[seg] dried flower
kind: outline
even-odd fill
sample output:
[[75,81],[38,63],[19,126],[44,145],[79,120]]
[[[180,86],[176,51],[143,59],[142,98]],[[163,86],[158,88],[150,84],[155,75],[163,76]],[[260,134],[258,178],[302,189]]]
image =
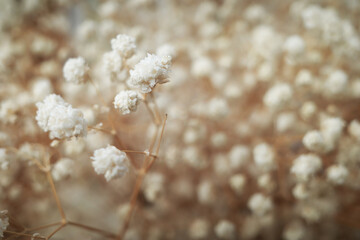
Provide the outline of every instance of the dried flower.
[[154,87],[158,84],[162,84],[167,82],[168,78],[169,70],[171,62],[171,56],[160,56],[149,54],[137,64],[135,66],[133,70],[130,70],[130,78],[128,84],[132,87],[137,88],[143,93],[147,93],[151,92]]
[[60,96],[55,94],[51,94],[45,98],[42,102],[38,102],[36,105],[38,109],[36,117],[38,124],[45,132],[49,132],[50,139],[57,138],[68,138],[74,136],[86,136],[87,130],[87,124],[85,120],[81,111],[77,109],[72,108],[70,104],[65,102]]
[[97,174],[104,174],[106,180],[109,181],[116,178],[120,178],[124,176],[129,170],[128,166],[126,153],[121,151],[115,147],[108,145],[108,147],[95,150],[92,158],[92,164]]
[[132,112],[136,111],[138,105],[140,101],[140,96],[136,91],[130,90],[125,90],[120,92],[115,96],[114,103],[114,107],[120,110],[122,113],[124,115],[128,114]]
[[90,69],[87,65],[85,61],[82,57],[77,57],[79,58],[71,58],[67,60],[63,68],[63,74],[66,81],[78,84],[86,82],[88,78],[88,74]]

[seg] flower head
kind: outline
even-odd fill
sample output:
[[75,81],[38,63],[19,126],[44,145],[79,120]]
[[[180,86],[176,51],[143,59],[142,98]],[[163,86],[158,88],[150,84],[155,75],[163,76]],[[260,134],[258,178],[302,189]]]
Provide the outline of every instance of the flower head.
[[98,149],[94,151],[93,157],[91,157],[93,166],[97,174],[104,174],[106,180],[109,181],[113,179],[123,177],[129,170],[126,158],[127,160],[126,153],[121,151],[115,147],[110,145],[105,148]]

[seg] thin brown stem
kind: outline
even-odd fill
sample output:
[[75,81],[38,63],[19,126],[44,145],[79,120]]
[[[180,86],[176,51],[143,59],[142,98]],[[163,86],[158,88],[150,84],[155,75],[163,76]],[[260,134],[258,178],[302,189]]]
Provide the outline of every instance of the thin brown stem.
[[66,218],[65,213],[62,206],[56,190],[55,186],[50,170],[49,170],[47,171],[46,172],[47,178],[52,190],[52,192],[56,202],[58,210],[59,210],[62,220],[62,222],[66,221]]
[[[155,153],[156,156],[158,156],[160,148],[161,143],[163,136],[164,131],[167,119],[167,114],[166,114],[163,122],[161,131],[157,147]],[[146,169],[146,171],[147,173],[157,158],[153,158],[147,166]]]
[[159,119],[159,125],[162,120],[159,108],[153,95],[153,93],[150,93],[150,95],[152,102],[154,105],[155,113],[157,117],[158,121]]
[[150,106],[148,101],[146,100],[144,100],[145,105],[148,111],[149,112],[153,122],[154,122],[155,125],[158,125],[159,123],[155,113],[154,112]]
[[55,222],[57,223],[53,223],[45,225],[32,228],[26,229],[27,232],[35,231],[44,229],[59,225],[63,224],[61,223],[63,222]]
[[19,236],[24,236],[37,239],[46,239],[45,237],[37,236],[33,237],[33,235],[28,234],[24,233],[20,233],[6,230],[3,232],[6,233]]
[[59,231],[66,226],[66,223],[63,223],[62,225],[57,228],[51,233],[46,237],[46,240],[48,240],[53,236]]

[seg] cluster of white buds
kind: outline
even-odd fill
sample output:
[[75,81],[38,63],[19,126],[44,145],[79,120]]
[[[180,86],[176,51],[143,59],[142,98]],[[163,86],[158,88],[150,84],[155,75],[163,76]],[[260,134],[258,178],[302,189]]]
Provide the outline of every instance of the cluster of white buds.
[[97,174],[104,174],[106,180],[109,181],[113,179],[122,177],[129,171],[126,153],[121,151],[115,147],[110,145],[105,148],[101,148],[94,151],[93,157],[91,157],[93,166]]
[[51,94],[45,98],[42,102],[38,102],[36,105],[38,109],[36,117],[38,124],[45,132],[49,132],[50,139],[57,138],[61,139],[63,138],[67,138],[75,136],[86,136],[87,132],[87,123],[83,116],[82,112],[80,110],[72,108],[70,104],[65,102],[60,96],[55,94]]

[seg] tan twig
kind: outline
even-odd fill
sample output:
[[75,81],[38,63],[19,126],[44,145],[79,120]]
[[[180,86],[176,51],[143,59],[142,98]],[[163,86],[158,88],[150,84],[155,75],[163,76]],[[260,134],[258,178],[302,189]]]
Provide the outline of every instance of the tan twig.
[[46,172],[47,178],[52,190],[53,195],[55,199],[57,206],[58,209],[60,213],[62,219],[62,223],[64,223],[66,222],[66,218],[65,213],[62,206],[56,190],[55,186],[50,170],[49,170],[47,171]]
[[45,237],[39,236],[35,236],[28,234],[24,233],[20,233],[6,230],[3,232],[6,233],[11,234],[19,236],[24,236],[37,239],[46,239]]
[[48,240],[53,236],[59,231],[67,225],[67,223],[64,223],[62,224],[46,237],[46,240]]
[[25,230],[28,232],[35,231],[44,229],[59,225],[63,224],[61,223],[63,222],[55,222],[57,223],[53,223],[45,225],[32,228],[29,228]]

